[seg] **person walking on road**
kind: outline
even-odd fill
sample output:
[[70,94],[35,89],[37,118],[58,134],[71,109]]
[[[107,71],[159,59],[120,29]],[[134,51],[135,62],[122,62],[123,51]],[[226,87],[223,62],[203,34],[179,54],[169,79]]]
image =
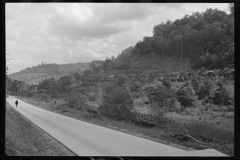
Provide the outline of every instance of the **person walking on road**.
[[15,101],[16,107],[17,109],[18,101],[18,100]]

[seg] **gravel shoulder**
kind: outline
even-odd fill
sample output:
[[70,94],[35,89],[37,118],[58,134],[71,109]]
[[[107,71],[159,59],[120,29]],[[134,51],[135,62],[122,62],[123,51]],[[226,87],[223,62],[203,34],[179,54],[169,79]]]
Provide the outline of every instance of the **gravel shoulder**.
[[49,135],[31,122],[23,116],[13,108],[12,108],[8,102],[6,102],[6,109],[5,136],[5,154],[9,156],[76,156],[76,154],[74,153],[58,141]]

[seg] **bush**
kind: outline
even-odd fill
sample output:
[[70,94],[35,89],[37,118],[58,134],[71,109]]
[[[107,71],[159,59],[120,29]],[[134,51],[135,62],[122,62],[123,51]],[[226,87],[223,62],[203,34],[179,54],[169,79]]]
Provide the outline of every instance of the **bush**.
[[51,98],[48,94],[44,93],[41,93],[40,96],[40,100],[44,100],[45,101],[50,99]]
[[135,99],[140,97],[140,93],[134,92],[132,92],[130,93],[131,97]]
[[76,91],[79,91],[77,92],[83,94],[81,95],[86,95],[87,91],[87,88],[83,87],[82,87]]
[[58,92],[58,90],[56,89],[52,89],[50,92],[51,97],[53,98],[57,98]]
[[171,83],[169,82],[170,81],[164,78],[162,81],[163,86],[164,86],[168,89],[172,88],[171,87]]
[[109,94],[118,86],[111,84],[107,86],[103,89],[104,93],[105,94]]
[[89,93],[88,100],[91,101],[95,101],[96,99],[96,95],[92,93],[90,95]]
[[146,97],[142,97],[140,98],[139,98],[135,100],[134,101],[134,106],[143,107],[149,105],[145,103],[148,102],[148,98]]
[[126,77],[122,76],[119,76],[117,82],[117,86],[119,87],[123,87],[125,85],[126,81]]
[[139,83],[138,81],[134,83],[130,88],[131,92],[139,92],[141,88],[142,85],[140,81]]
[[127,119],[131,119],[132,116],[131,112],[133,108],[133,101],[127,91],[122,88],[118,88],[120,87],[114,89],[108,94],[104,94],[103,98],[103,102],[101,106],[99,108],[100,113],[108,117],[119,120]]
[[30,91],[29,91],[27,95],[30,97],[33,97],[34,95],[34,93]]
[[86,96],[83,95],[79,93],[74,93],[72,94],[68,97],[66,101],[67,101],[66,106],[67,104],[67,107],[78,110],[83,110],[85,108],[86,104]]
[[170,90],[166,88],[161,86],[156,89],[152,88],[148,89],[148,95],[149,99],[151,102],[152,103],[156,102],[159,107],[167,107],[169,108],[174,107],[175,99],[174,93]]
[[213,86],[213,84],[208,80],[207,80],[202,83],[200,85],[198,90],[196,90],[196,95],[198,95],[199,100],[201,100],[209,96],[211,90]]
[[223,87],[218,87],[220,88],[216,89],[214,94],[211,98],[211,99],[213,103],[213,104],[220,105],[233,105],[233,100],[229,95],[229,94],[226,89],[226,88],[222,86]]
[[192,96],[188,94],[186,90],[180,89],[176,92],[176,97],[177,99],[183,107],[190,107],[194,105],[194,99],[190,97]]

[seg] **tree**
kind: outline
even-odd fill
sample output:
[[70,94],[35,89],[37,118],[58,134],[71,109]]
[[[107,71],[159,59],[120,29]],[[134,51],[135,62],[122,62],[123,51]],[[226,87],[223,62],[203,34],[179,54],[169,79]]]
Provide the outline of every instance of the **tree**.
[[211,99],[213,103],[213,104],[220,105],[233,105],[233,99],[230,98],[229,94],[224,86],[222,86],[217,89],[215,91],[212,97],[211,98]]
[[94,79],[93,78],[95,77],[91,76],[92,74],[92,70],[88,70],[88,69],[84,71],[82,76],[81,77],[82,85],[88,85],[92,83],[93,81],[94,83]]
[[126,81],[126,77],[122,76],[119,76],[117,82],[118,87],[123,87],[125,85]]
[[180,102],[183,107],[190,107],[194,105],[194,99],[193,99],[191,94],[189,94],[186,90],[182,89],[179,89],[176,93],[176,97],[179,102]]
[[71,83],[71,77],[69,76],[64,76],[62,77],[57,81],[58,85],[60,91],[64,93],[68,92],[68,87]]
[[157,102],[158,106],[159,107],[163,108],[164,107],[169,108],[173,107],[175,102],[175,98],[174,93],[170,90],[162,86],[160,87],[156,88],[158,89],[151,88],[147,91],[148,93],[149,100],[153,103],[153,102]]
[[97,73],[100,69],[99,65],[101,65],[97,63],[99,62],[93,61],[90,63],[90,69],[95,73]]
[[78,73],[80,72],[75,72],[74,77],[78,82],[80,81],[81,77],[82,76]]
[[163,61],[165,56],[164,55],[164,48],[166,45],[165,39],[162,37],[156,37],[155,40],[155,45],[158,47],[155,47],[160,49],[158,50],[162,52],[159,53],[162,53],[163,59]]
[[87,99],[85,95],[78,93],[73,93],[69,95],[66,99],[67,103],[65,104],[70,108],[78,110],[82,110],[86,107],[86,103]]
[[229,12],[230,10],[231,14],[234,14],[234,3],[230,3],[228,7],[229,7]]
[[18,92],[18,87],[17,80],[14,80],[11,86],[12,91],[15,91],[17,96]]
[[182,60],[182,36],[179,35],[178,37],[180,38],[181,42],[181,62]]
[[224,20],[227,15],[226,12],[218,10],[219,9],[213,9],[209,8],[211,9],[207,9],[204,14],[204,21],[205,19],[208,23],[212,23],[217,21],[221,22],[220,21]]
[[198,95],[198,98],[201,100],[208,97],[212,88],[212,83],[208,80],[204,81],[203,82],[199,84],[198,90],[196,90],[196,95]]
[[131,119],[132,115],[133,105],[133,101],[127,91],[121,88],[118,87],[114,89],[107,94],[104,94],[103,98],[103,102],[99,109],[100,113],[106,116],[119,120],[127,119]]
[[46,91],[45,92],[45,93],[50,94],[53,98],[57,96],[58,90],[56,82],[54,78],[52,77],[53,78],[46,79],[40,82],[37,87],[39,91],[42,90]]

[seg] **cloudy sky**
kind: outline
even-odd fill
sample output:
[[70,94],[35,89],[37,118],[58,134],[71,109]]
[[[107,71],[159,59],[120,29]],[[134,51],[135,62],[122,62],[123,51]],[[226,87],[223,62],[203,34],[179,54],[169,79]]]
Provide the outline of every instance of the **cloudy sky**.
[[6,3],[6,50],[7,58],[12,59],[7,63],[10,73],[19,72],[17,71],[43,63],[57,63],[62,64],[66,63],[87,62],[94,60],[102,60],[107,57],[116,56],[127,47],[135,45],[138,41],[142,40],[144,36],[152,36],[152,30],[155,25],[169,20],[173,21],[181,18],[186,14],[190,15],[194,12],[203,12],[208,8],[214,8],[228,12],[228,3],[149,3],[110,3],[63,3]]

